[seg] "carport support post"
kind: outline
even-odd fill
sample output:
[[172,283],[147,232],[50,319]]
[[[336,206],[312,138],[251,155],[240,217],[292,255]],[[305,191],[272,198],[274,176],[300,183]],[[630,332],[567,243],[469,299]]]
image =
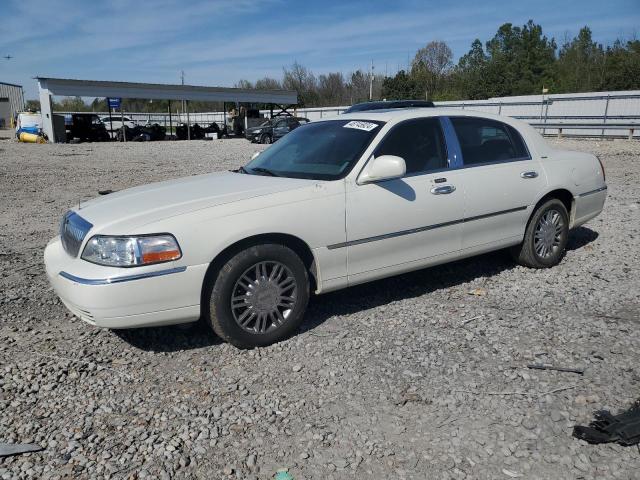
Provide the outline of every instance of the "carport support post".
[[121,111],[121,119],[122,125],[123,141],[126,142],[126,133],[124,121],[124,115],[122,105],[120,109]]
[[185,102],[186,107],[187,119],[187,131],[188,135],[187,139],[190,140],[191,140],[190,130],[190,126],[189,107],[189,102],[187,99]]
[[56,141],[53,126],[52,111],[51,96],[45,79],[39,79],[39,92],[42,123],[43,131],[49,140],[52,144]]
[[[610,99],[610,95],[607,95],[603,119],[603,125],[606,124],[608,113],[609,103]],[[601,134],[601,138],[603,138],[605,134],[605,128],[603,127]]]
[[169,99],[168,103],[169,119],[169,128],[170,138],[173,138],[172,118],[171,111],[171,103]]
[[109,134],[110,140],[113,140],[112,136],[113,132],[112,114],[112,110],[110,106],[109,98],[107,98],[107,103],[109,114],[110,129]]

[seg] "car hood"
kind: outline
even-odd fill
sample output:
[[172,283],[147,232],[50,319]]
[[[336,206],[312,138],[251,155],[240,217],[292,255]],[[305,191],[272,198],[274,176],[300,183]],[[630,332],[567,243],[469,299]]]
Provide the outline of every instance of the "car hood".
[[82,203],[75,211],[81,216],[94,225],[94,231],[112,234],[131,234],[136,232],[120,231],[121,228],[137,228],[173,216],[197,210],[248,199],[306,187],[317,182],[311,180],[253,175],[229,172],[212,173],[145,185],[117,192]]
[[259,126],[251,127],[246,129],[247,132],[253,132],[259,130],[266,130],[271,129],[271,125],[268,125],[264,126]]

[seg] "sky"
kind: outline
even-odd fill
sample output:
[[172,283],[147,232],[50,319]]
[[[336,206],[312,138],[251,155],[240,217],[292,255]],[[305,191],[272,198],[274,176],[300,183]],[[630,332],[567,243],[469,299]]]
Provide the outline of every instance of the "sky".
[[332,71],[350,72],[359,69],[367,70],[373,59],[376,73],[392,74],[405,67],[417,50],[432,40],[443,40],[452,48],[455,59],[467,52],[473,39],[489,40],[502,23],[524,24],[530,19],[543,26],[543,32],[561,44],[565,37],[574,35],[586,24],[592,29],[595,40],[606,45],[618,38],[629,39],[640,37],[640,0],[538,0],[534,1],[470,0],[450,1],[384,0],[325,0],[319,1],[249,0],[0,0],[0,57],[11,55],[11,60],[0,58],[0,81],[23,85],[26,98],[38,98],[35,76],[160,83],[180,83],[181,70],[185,71],[185,84],[232,87],[238,79],[254,80],[267,76],[281,79],[283,67],[298,61],[318,75]]

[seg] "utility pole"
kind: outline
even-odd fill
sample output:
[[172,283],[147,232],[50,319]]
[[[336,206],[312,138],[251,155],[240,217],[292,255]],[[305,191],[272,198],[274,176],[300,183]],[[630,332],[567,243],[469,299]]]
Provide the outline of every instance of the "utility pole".
[[373,87],[373,81],[374,69],[373,58],[371,61],[370,77],[369,94],[369,101],[373,100],[372,99]]

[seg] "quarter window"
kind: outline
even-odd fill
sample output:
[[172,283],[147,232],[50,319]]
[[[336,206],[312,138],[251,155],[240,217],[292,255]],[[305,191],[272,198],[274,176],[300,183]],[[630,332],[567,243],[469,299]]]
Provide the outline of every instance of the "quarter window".
[[515,128],[501,122],[487,119],[472,117],[452,117],[451,120],[460,144],[464,165],[472,165],[485,163],[509,161],[530,158],[523,140]]
[[403,158],[406,164],[406,174],[409,175],[447,168],[448,166],[446,147],[440,124],[439,118],[430,117],[409,120],[401,123],[391,129],[376,150],[374,156],[389,155],[395,155]]

